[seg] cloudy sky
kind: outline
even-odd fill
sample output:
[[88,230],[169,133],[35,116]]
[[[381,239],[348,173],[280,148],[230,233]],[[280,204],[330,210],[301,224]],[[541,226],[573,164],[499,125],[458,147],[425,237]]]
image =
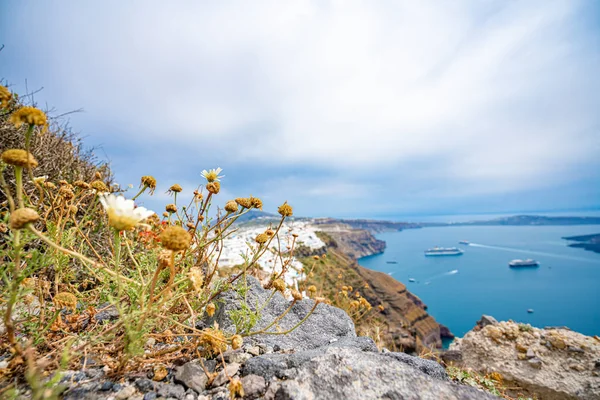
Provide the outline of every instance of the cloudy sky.
[[70,116],[70,122],[90,146],[101,146],[98,155],[109,160],[120,184],[138,183],[140,175],[155,175],[159,182],[158,197],[147,205],[164,204],[167,187],[178,182],[190,193],[201,180],[200,170],[219,166],[224,169],[222,200],[250,194],[262,197],[268,212],[287,199],[301,216],[392,217],[412,215],[600,208],[600,3],[594,0],[464,1],[172,1],[11,1],[0,3],[0,75],[17,92],[44,87],[35,100],[56,108],[56,114],[80,108],[85,111]]

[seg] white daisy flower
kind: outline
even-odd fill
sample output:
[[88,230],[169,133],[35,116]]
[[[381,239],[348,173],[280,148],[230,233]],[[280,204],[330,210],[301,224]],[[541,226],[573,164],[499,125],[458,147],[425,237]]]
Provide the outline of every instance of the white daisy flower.
[[219,167],[215,169],[205,170],[202,171],[201,174],[208,182],[213,182],[217,181],[218,182],[222,177],[223,179],[224,175],[219,175],[222,171],[223,170]]
[[154,214],[154,212],[143,207],[135,207],[135,204],[133,200],[127,200],[122,196],[116,196],[113,194],[108,194],[104,193],[99,195],[100,201],[108,215],[109,221],[109,225],[118,231],[129,230],[133,228],[141,222]]

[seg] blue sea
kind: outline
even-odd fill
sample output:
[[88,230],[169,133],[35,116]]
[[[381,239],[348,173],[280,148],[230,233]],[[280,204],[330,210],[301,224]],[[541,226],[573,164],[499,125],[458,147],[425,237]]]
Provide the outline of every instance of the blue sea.
[[[473,327],[482,314],[492,315],[499,320],[512,320],[531,324],[538,327],[551,326],[565,326],[587,335],[600,335],[600,254],[569,247],[562,237],[587,234],[600,233],[600,225],[579,225],[575,226],[465,226],[413,229],[375,235],[388,243],[385,253],[362,258],[358,262],[364,267],[387,273],[404,284],[427,304],[429,313],[439,322],[449,327],[456,336],[461,337]],[[458,247],[464,250],[463,256],[425,257],[424,250],[435,246]],[[513,269],[508,267],[509,260],[532,258],[540,262],[539,268]],[[472,245],[458,245],[459,240],[468,240]],[[393,265],[387,261],[397,261]]]

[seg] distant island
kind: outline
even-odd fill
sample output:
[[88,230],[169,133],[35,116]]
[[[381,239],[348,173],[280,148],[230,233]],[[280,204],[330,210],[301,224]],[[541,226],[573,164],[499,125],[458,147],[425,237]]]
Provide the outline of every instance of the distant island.
[[596,234],[584,235],[579,236],[563,237],[563,239],[570,241],[575,241],[579,243],[572,243],[568,245],[569,247],[582,248],[586,250],[595,252],[600,254],[600,233]]

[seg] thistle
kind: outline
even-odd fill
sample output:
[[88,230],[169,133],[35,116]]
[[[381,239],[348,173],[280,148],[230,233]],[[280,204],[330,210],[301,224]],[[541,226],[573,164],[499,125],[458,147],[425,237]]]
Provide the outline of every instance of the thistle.
[[153,194],[156,188],[157,183],[155,178],[152,176],[142,176],[140,186],[141,188],[140,195],[146,188],[150,189],[150,194]]
[[252,208],[252,202],[250,198],[236,198],[235,201],[241,207],[249,209]]

